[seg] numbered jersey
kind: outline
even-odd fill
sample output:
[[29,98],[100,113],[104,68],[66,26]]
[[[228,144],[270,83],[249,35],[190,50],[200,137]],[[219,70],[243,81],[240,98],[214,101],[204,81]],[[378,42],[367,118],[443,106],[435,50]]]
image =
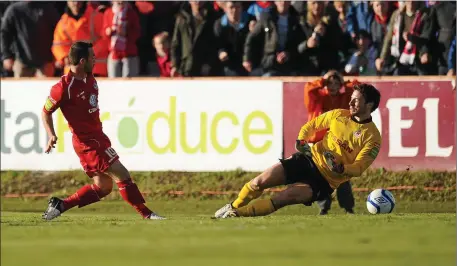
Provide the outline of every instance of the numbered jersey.
[[60,108],[63,114],[66,119],[73,134],[72,140],[74,149],[80,160],[81,164],[88,176],[92,177],[98,173],[105,172],[119,157],[116,152],[111,146],[110,139],[102,132],[102,124],[99,118],[98,93],[98,86],[96,81],[92,74],[88,73],[85,80],[76,79],[70,71],[67,75],[63,76],[59,82],[52,87],[50,94],[43,109],[43,111],[49,114]]
[[76,79],[76,78],[71,71],[66,75],[62,76],[61,80],[51,88],[51,92],[46,101],[43,111],[47,113],[52,113],[59,108],[66,119],[73,134],[82,139],[90,138],[92,136],[100,135],[102,132],[102,124],[99,118],[98,93],[98,86],[94,76],[89,72],[85,80]]

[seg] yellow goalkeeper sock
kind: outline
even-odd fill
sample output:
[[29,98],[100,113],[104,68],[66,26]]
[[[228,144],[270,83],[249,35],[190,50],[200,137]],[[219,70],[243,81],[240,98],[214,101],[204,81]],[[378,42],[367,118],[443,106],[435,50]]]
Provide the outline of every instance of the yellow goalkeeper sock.
[[238,197],[232,204],[233,208],[238,208],[242,207],[246,205],[252,200],[257,198],[261,195],[263,191],[258,191],[251,188],[250,181],[243,186],[243,187],[240,192],[239,191]]
[[272,213],[276,211],[276,209],[273,204],[271,200],[272,199],[259,199],[248,205],[237,209],[235,210],[238,216],[243,217],[264,216]]

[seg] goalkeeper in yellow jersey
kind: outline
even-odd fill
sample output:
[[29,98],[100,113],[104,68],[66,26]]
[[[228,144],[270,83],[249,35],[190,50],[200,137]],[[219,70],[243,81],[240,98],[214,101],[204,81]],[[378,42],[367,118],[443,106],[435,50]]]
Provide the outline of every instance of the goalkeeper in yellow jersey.
[[[354,90],[349,103],[349,110],[337,109],[325,113],[311,120],[301,128],[296,144],[296,148],[298,152],[274,165],[244,185],[235,201],[224,206],[215,213],[215,218],[243,217],[262,216],[270,214],[286,205],[303,204],[310,206],[315,200],[321,200],[327,197],[341,184],[353,177],[359,176],[370,166],[377,156],[381,145],[381,137],[379,132],[372,120],[371,113],[378,108],[380,100],[380,93],[373,85],[361,83],[354,86]],[[280,185],[288,185],[287,189],[275,194],[270,198],[253,200],[259,197],[265,189]],[[324,129],[328,129],[323,139],[310,148],[304,140],[315,133]]]

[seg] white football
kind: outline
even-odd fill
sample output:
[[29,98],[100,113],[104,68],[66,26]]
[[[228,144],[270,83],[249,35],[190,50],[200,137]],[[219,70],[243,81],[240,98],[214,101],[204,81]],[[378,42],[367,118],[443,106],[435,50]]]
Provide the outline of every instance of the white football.
[[385,189],[375,189],[368,195],[367,202],[366,201],[368,211],[372,214],[378,214],[391,213],[393,210],[395,206],[395,199],[391,192]]

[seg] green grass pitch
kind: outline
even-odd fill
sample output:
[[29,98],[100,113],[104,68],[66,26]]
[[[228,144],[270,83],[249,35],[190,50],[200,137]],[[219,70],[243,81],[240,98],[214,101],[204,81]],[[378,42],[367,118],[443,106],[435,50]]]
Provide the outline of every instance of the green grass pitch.
[[393,214],[385,215],[369,215],[363,202],[357,202],[356,215],[345,215],[335,201],[329,216],[317,216],[318,207],[293,206],[287,207],[268,217],[248,218],[239,218],[227,220],[213,220],[209,217],[226,202],[219,200],[176,200],[152,202],[148,204],[159,213],[168,217],[167,221],[148,221],[140,219],[133,210],[122,201],[105,201],[80,209],[73,209],[52,222],[41,221],[41,213],[46,205],[46,199],[30,201],[2,199],[1,226],[1,266],[78,266],[177,265],[237,265],[286,266],[295,265],[384,266],[388,265],[441,266],[456,264],[456,226],[455,203],[399,202]]

